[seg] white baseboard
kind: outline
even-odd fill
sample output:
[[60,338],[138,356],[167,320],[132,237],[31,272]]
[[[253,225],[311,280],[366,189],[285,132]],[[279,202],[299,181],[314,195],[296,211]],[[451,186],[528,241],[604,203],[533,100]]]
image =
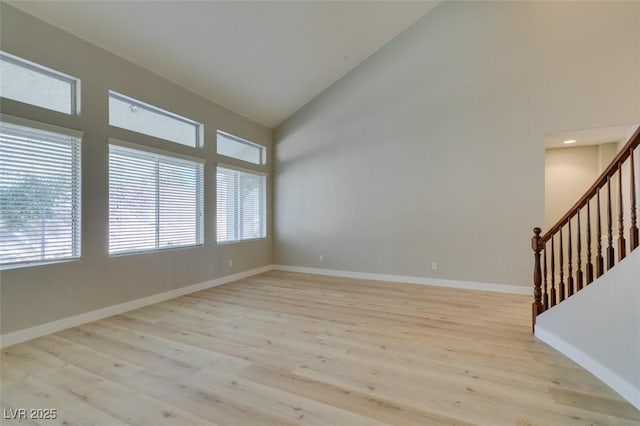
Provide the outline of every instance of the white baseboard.
[[536,337],[563,354],[591,373],[640,410],[640,390],[582,351],[576,348],[562,339],[542,328],[536,327],[534,333]]
[[2,348],[29,340],[77,326],[150,305],[202,290],[238,280],[265,272],[272,269],[272,264],[262,267],[183,287],[115,305],[84,313],[9,333],[0,336],[0,348]]
[[448,280],[429,278],[334,270],[319,268],[314,268],[280,265],[268,265],[263,267],[250,270],[204,282],[195,284],[142,298],[84,313],[9,333],[0,336],[0,349],[9,346],[39,337],[139,308],[181,296],[255,275],[274,269],[284,271],[341,277],[437,286],[517,294],[531,294],[531,289],[527,287],[510,285]]
[[533,291],[533,286],[529,287],[513,285],[450,280],[422,277],[394,275],[373,273],[358,272],[294,266],[284,265],[273,265],[273,269],[288,272],[294,272],[348,278],[362,279],[395,282],[413,284],[438,286],[485,291],[516,294],[532,295]]

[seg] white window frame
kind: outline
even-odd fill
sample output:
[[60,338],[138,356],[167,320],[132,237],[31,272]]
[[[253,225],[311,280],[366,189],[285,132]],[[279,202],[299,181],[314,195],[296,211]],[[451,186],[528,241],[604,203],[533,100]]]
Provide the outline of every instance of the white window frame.
[[113,90],[109,90],[108,95],[109,100],[112,98],[128,103],[132,106],[136,106],[140,108],[177,121],[193,126],[195,130],[195,140],[193,146],[179,142],[143,132],[133,129],[116,125],[111,123],[111,113],[109,110],[109,125],[115,127],[127,130],[128,131],[146,135],[155,138],[163,140],[183,146],[194,148],[200,148],[204,146],[204,125],[196,121],[153,105],[128,96]]
[[[267,173],[255,170],[240,167],[218,162],[216,166],[216,243],[219,245],[235,244],[254,241],[259,241],[267,239],[269,230],[268,227],[268,208],[267,204],[268,196],[268,181],[269,177]],[[218,236],[217,227],[218,221],[217,200],[218,196],[217,191],[217,174],[218,168],[223,168],[240,172],[256,175],[264,178],[264,190],[262,195],[263,219],[264,237],[242,239],[241,237],[231,240],[218,241]],[[242,233],[241,231],[242,227],[239,218],[241,218],[241,207],[239,206],[235,209],[237,216],[236,220],[238,224],[237,228],[239,237]]]
[[80,114],[80,88],[81,86],[80,79],[28,60],[4,51],[0,51],[0,58],[18,66],[43,75],[55,79],[62,81],[70,85],[70,111],[69,113],[19,100],[8,98],[14,101],[44,109],[51,111],[55,111],[64,114],[76,116]]
[[[217,130],[216,135],[217,146],[216,150],[217,154],[226,157],[235,159],[246,163],[253,164],[260,166],[262,165],[266,165],[267,161],[267,147],[263,145],[247,140],[229,133],[221,130]],[[230,140],[232,140],[240,144],[249,146],[254,147],[260,150],[260,162],[256,163],[249,161],[236,157],[220,153],[218,140],[218,136],[222,136]]]
[[[205,221],[204,210],[205,206],[204,199],[204,166],[206,162],[204,159],[187,155],[150,147],[113,138],[109,138],[109,151],[108,158],[110,155],[110,146],[126,148],[162,157],[168,157],[172,159],[184,160],[200,164],[202,167],[200,178],[196,183],[199,188],[196,189],[196,227],[195,231],[196,239],[196,244],[170,246],[166,247],[159,247],[159,226],[158,217],[160,206],[159,202],[155,205],[156,213],[156,225],[155,236],[156,244],[154,248],[146,249],[134,249],[123,251],[111,252],[110,243],[110,229],[108,239],[108,252],[110,257],[117,257],[129,255],[164,251],[200,247],[204,246],[204,231]],[[111,221],[110,211],[111,207],[110,202],[111,193],[109,187],[109,204],[108,221]],[[159,182],[156,182],[156,188],[159,188]],[[109,164],[109,174],[111,173]]]
[[80,259],[82,255],[82,141],[84,133],[81,131],[53,125],[46,123],[30,120],[5,114],[0,114],[0,121],[9,124],[68,136],[79,141],[77,150],[72,153],[72,163],[74,180],[77,180],[76,184],[72,186],[72,225],[71,229],[72,235],[72,255],[68,256],[49,259],[32,260],[13,262],[0,265],[0,270],[28,267],[49,264],[71,261]]

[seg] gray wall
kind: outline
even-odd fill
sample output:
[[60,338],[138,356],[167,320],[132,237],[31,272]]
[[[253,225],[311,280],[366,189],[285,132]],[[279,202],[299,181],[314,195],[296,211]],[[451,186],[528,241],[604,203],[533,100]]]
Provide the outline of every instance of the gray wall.
[[612,142],[598,145],[568,147],[564,148],[551,148],[545,150],[545,227],[551,227],[569,210],[592,185],[617,154],[618,142]]
[[[640,2],[444,2],[277,128],[274,138],[276,144],[275,185],[275,262],[280,264],[495,283],[530,285],[532,265],[530,246],[531,228],[544,225],[544,134],[553,132],[616,125],[637,121],[640,116]],[[438,271],[431,271],[431,261],[438,261]]]
[[[215,167],[217,159],[215,148],[216,128],[267,146],[271,156],[271,130],[202,98],[116,56],[4,4],[0,4],[1,49],[79,78],[82,82],[82,112],[80,116],[73,117],[2,99],[1,109],[4,113],[84,131],[82,146],[82,258],[76,261],[4,270],[0,274],[1,328],[2,334],[85,312],[270,264],[272,260],[271,225],[266,240],[218,246],[215,241]],[[108,136],[159,148],[205,158],[205,245],[200,247],[115,257],[108,257]],[[205,127],[205,144],[203,149],[194,149],[108,126],[108,92],[109,88],[204,123]],[[270,172],[271,157],[268,166],[256,168]],[[228,266],[228,259],[233,259],[233,267]],[[267,204],[271,206],[271,190]]]

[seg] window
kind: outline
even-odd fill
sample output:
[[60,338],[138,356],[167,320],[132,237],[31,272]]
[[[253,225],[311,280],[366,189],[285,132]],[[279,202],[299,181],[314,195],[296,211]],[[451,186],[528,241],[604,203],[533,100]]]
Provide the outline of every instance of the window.
[[242,139],[220,131],[217,131],[217,153],[226,156],[249,162],[255,164],[261,165],[266,163],[266,148],[262,146]]
[[192,147],[197,147],[201,146],[203,126],[199,123],[153,106],[115,92],[109,91],[109,124],[115,126]]
[[9,265],[76,258],[80,257],[80,203],[81,179],[80,166],[81,132],[3,116],[0,122],[0,265]]
[[218,166],[217,171],[217,239],[218,243],[264,238],[266,237],[266,175],[259,174]]
[[4,52],[0,52],[0,91],[0,96],[67,114],[77,114],[78,98],[79,80],[72,77]]
[[203,242],[203,160],[166,155],[150,151],[131,148],[125,142],[109,145],[109,254],[118,254],[199,245]]

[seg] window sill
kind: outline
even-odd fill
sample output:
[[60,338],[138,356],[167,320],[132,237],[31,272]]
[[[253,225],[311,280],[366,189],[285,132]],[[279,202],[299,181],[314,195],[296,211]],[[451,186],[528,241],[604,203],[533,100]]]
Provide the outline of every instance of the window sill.
[[51,260],[20,263],[10,264],[0,266],[0,271],[26,268],[44,266],[52,265],[57,264],[74,262],[80,260],[80,257],[73,257],[75,258],[70,258]]
[[264,237],[262,238],[245,239],[241,240],[225,241],[217,242],[217,245],[229,245],[250,242],[264,241],[268,238]]
[[109,258],[116,258],[128,256],[132,255],[147,254],[154,254],[172,251],[187,249],[201,248],[204,247],[204,244],[198,244],[196,245],[180,246],[170,247],[159,249],[150,249],[130,251],[118,253],[109,253]]

